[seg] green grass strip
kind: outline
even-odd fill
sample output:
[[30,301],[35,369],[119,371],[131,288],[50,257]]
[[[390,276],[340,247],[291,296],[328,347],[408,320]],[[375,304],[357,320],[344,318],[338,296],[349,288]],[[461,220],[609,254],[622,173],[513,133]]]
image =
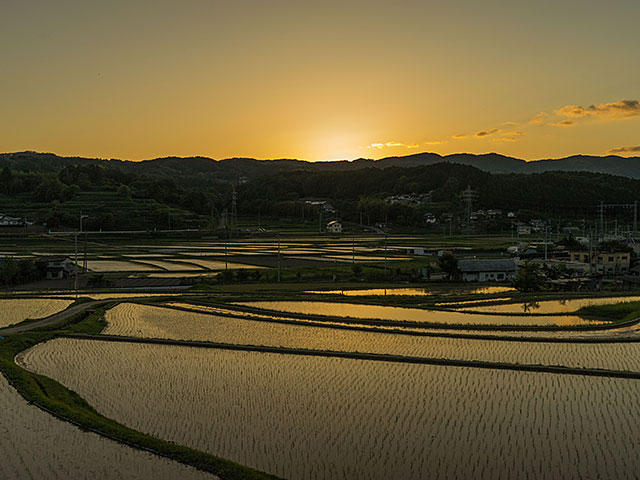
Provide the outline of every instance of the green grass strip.
[[129,446],[156,454],[216,475],[225,480],[248,479],[273,479],[279,478],[213,455],[153,437],[127,427],[101,415],[79,395],[50,378],[27,371],[16,364],[14,359],[17,354],[40,343],[53,339],[64,334],[99,334],[105,326],[103,317],[105,308],[101,308],[92,313],[82,313],[68,319],[61,324],[19,334],[8,336],[0,340],[0,369],[12,386],[28,401],[55,416],[80,427]]

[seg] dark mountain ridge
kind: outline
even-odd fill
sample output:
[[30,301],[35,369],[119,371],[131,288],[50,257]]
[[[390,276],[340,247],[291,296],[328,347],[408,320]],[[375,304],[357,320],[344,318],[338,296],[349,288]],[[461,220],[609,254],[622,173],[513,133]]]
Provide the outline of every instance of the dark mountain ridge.
[[189,179],[196,182],[213,180],[224,181],[235,181],[294,171],[320,172],[325,171],[350,171],[365,168],[383,168],[396,167],[407,168],[431,165],[444,162],[471,166],[490,173],[537,173],[558,171],[603,173],[631,178],[640,178],[640,157],[600,156],[577,155],[556,159],[545,159],[529,162],[516,158],[493,153],[479,155],[462,153],[443,156],[428,152],[404,156],[393,156],[375,160],[361,158],[354,160],[311,162],[293,159],[258,160],[251,158],[232,158],[217,160],[206,157],[166,157],[142,161],[72,157],[63,157],[50,153],[27,152],[21,152],[0,154],[0,168],[9,167],[14,170],[22,171],[57,172],[70,165],[81,164],[98,164],[119,169],[126,173],[133,173],[155,177],[171,177],[178,181]]

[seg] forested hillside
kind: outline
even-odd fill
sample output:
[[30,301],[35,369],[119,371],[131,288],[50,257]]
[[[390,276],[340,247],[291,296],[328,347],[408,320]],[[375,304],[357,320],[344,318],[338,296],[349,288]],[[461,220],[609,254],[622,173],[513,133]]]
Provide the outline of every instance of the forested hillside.
[[[143,169],[139,164],[97,160],[67,159],[55,168],[47,168],[47,159],[40,158],[31,168],[27,158],[16,157],[11,165],[3,168],[0,174],[0,213],[25,218],[53,229],[76,226],[81,213],[89,216],[84,224],[92,230],[190,228],[216,228],[224,211],[231,211],[232,189],[236,188],[239,217],[275,217],[317,222],[318,213],[306,201],[321,200],[329,202],[337,211],[324,215],[369,224],[381,222],[403,226],[423,227],[425,213],[462,215],[461,192],[470,186],[477,196],[472,207],[525,212],[530,216],[574,218],[595,218],[600,201],[612,203],[631,203],[640,199],[640,180],[603,174],[584,172],[550,172],[531,174],[492,174],[471,166],[445,162],[428,166],[375,168],[369,167],[352,170],[341,170],[343,164],[336,164],[337,170],[313,171],[308,168],[285,171],[264,169],[248,177],[238,175],[216,176],[208,169],[214,161],[207,159],[167,159],[147,162]],[[419,202],[400,203],[389,201],[387,196],[423,194]]]

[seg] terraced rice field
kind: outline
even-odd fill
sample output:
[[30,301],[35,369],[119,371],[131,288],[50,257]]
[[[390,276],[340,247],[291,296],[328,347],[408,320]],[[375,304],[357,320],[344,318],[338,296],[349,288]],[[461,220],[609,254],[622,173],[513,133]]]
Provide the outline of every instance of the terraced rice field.
[[74,301],[66,299],[0,299],[0,328],[15,324],[23,321],[27,319],[38,319],[46,317],[65,309]]
[[[225,260],[214,260],[192,259],[184,259],[184,261],[192,264],[198,267],[203,267],[212,270],[224,270],[225,268]],[[227,261],[226,266],[229,269],[254,269],[263,268],[265,267],[228,262]]]
[[174,262],[158,260],[146,260],[139,260],[153,267],[164,269],[169,271],[196,270],[201,270],[201,268],[196,265],[192,263],[178,262]]
[[640,296],[627,296],[623,297],[612,297],[590,298],[559,300],[552,300],[524,303],[517,303],[467,307],[470,310],[485,312],[510,313],[534,313],[538,314],[561,313],[567,313],[574,312],[583,307],[599,305],[606,305],[625,302],[640,301]]
[[[361,255],[355,254],[355,262],[381,262],[385,261],[385,256],[373,256]],[[325,255],[326,258],[337,259],[335,260],[346,262],[352,261],[354,259],[352,255]],[[389,260],[397,261],[402,260],[409,260],[412,258],[406,257],[391,257],[391,256],[386,259]]]
[[390,295],[422,296],[447,294],[484,294],[503,293],[515,291],[513,287],[488,287],[467,289],[461,288],[450,288],[444,289],[436,287],[430,287],[429,289],[423,288],[396,288],[356,289],[332,290],[317,290],[304,292],[314,294],[333,294],[349,296],[368,296],[379,295],[383,296]]
[[[269,322],[277,320],[294,321],[302,324],[320,326],[344,326],[353,327],[354,323],[349,323],[337,321],[319,321],[299,319],[293,319],[284,315],[270,315],[236,311],[215,306],[176,302],[167,302],[163,304],[169,307],[185,308],[199,312],[226,317],[242,316],[242,318]],[[609,336],[622,333],[627,334],[639,334],[635,326],[606,329],[601,331],[589,331],[580,333],[568,331],[527,331],[509,330],[501,331],[497,334],[502,337],[506,336],[519,337],[567,337],[586,336],[591,337],[596,335],[601,336]],[[482,333],[477,330],[469,329],[449,329],[440,327],[435,328],[396,326],[387,326],[377,325],[373,328],[388,331],[415,332],[429,332],[441,335],[445,333],[458,334],[470,334],[477,335]],[[489,335],[490,332],[483,332]]]
[[104,332],[108,334],[150,338],[164,338],[186,340],[204,340],[224,343],[356,352],[377,353],[434,358],[528,364],[561,365],[571,367],[640,371],[640,343],[579,344],[563,343],[539,343],[487,340],[474,340],[440,337],[425,337],[273,323],[224,317],[132,304],[121,304],[106,313],[108,325]]
[[199,449],[291,479],[542,478],[634,478],[640,469],[636,446],[640,440],[640,381],[590,377],[391,363],[149,345],[58,339],[29,350],[23,360],[30,369],[56,379],[86,398],[101,413],[138,430]]
[[203,270],[195,271],[196,270],[188,272],[156,272],[146,275],[147,278],[185,278],[198,277],[210,275],[214,275],[214,272],[207,271]]
[[131,271],[148,271],[159,270],[158,268],[148,265],[131,262],[114,260],[89,260],[87,263],[87,267],[90,271],[97,272],[108,272]]
[[542,316],[528,317],[518,316],[479,314],[468,314],[460,312],[440,311],[398,307],[330,302],[280,301],[260,301],[256,302],[243,302],[237,304],[277,311],[316,315],[321,315],[343,317],[385,319],[386,320],[451,324],[480,325],[592,325],[597,323],[575,315],[555,316],[546,317]]
[[0,427],[0,478],[5,480],[40,479],[136,479],[145,478],[168,479],[210,479],[215,477],[158,456],[130,448],[91,433],[85,432],[67,423],[61,421],[29,404],[9,385],[4,377],[0,374],[0,404],[2,408]]

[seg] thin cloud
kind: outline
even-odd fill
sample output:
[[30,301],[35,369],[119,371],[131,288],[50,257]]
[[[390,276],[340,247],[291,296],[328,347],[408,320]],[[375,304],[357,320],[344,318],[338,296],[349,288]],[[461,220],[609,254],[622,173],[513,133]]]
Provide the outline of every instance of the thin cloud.
[[527,134],[522,131],[510,131],[512,132],[506,132],[502,133],[499,137],[494,138],[493,141],[497,143],[514,142],[519,140],[523,136]]
[[504,126],[517,126],[518,124],[517,122],[511,121],[506,121],[501,124]]
[[636,100],[620,100],[620,101],[585,107],[574,105],[567,105],[555,111],[556,115],[573,118],[596,117],[615,119],[627,118],[636,116],[640,116],[640,101]]
[[467,136],[467,134],[456,134],[451,136],[453,137],[451,138],[455,139],[459,139],[466,138]]
[[540,112],[528,121],[529,124],[536,124],[538,125],[544,123],[545,119],[550,115],[546,112]]
[[570,127],[575,125],[576,123],[575,121],[571,120],[562,120],[562,121],[551,123],[548,124],[552,126],[563,127]]
[[475,136],[480,138],[490,136],[500,132],[500,129],[495,128],[493,129],[476,132]]
[[430,141],[424,142],[424,145],[430,146],[431,145],[439,145],[447,143],[446,140],[434,140]]
[[612,154],[636,153],[640,153],[640,144],[639,146],[635,146],[619,147],[613,148],[607,151],[607,153]]
[[392,141],[381,143],[372,143],[365,148],[372,149],[396,148],[418,148],[420,144],[408,144]]

